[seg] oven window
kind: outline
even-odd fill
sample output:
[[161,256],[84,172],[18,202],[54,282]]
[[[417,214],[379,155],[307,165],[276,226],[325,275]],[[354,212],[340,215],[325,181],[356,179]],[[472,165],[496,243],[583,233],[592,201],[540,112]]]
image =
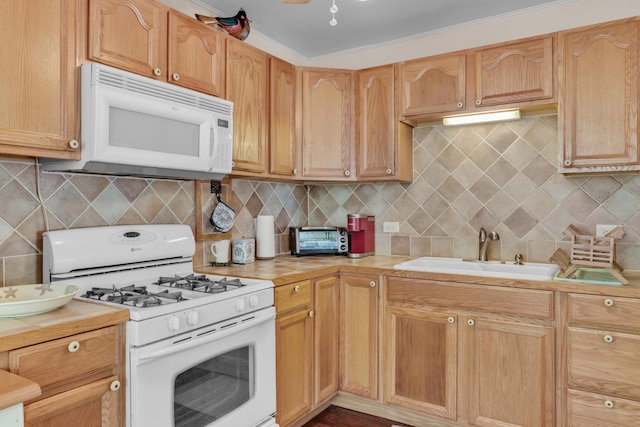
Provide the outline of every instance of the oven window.
[[254,395],[253,347],[245,346],[211,358],[183,372],[176,377],[174,393],[174,423],[176,427],[202,427],[208,425],[246,403]]

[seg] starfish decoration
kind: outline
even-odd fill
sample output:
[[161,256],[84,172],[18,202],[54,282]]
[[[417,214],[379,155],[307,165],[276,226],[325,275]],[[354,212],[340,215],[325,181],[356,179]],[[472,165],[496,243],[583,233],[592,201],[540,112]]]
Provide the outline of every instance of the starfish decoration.
[[35,289],[40,290],[40,296],[44,295],[47,292],[53,292],[53,288],[52,290],[51,285],[52,287],[51,283],[46,283],[48,284],[41,284],[41,286],[35,288]]
[[4,290],[5,294],[5,298],[10,298],[8,297],[16,298],[16,295],[17,289],[11,288]]

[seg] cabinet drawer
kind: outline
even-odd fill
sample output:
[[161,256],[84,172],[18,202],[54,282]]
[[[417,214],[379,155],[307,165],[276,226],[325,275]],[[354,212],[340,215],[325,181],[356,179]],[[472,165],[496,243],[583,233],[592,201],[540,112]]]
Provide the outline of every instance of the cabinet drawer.
[[568,350],[568,378],[570,387],[599,392],[640,400],[640,335],[586,329],[574,327],[569,327],[567,336]]
[[594,295],[569,294],[569,312],[568,319],[570,324],[583,324],[601,326],[608,328],[615,328],[636,331],[640,330],[640,300],[631,298],[614,297]]
[[306,306],[310,306],[312,293],[311,292],[311,281],[302,281],[278,287],[275,288],[275,306],[278,314],[287,312],[291,310],[301,308]]
[[117,326],[106,328],[48,342],[23,348],[9,352],[9,365],[10,371],[35,382],[39,384],[42,390],[42,399],[54,392],[58,393],[108,376],[116,375],[118,371],[119,357],[119,336]]
[[553,291],[547,291],[452,283],[423,280],[388,277],[387,297],[388,301],[423,305],[438,306],[503,314],[543,319],[553,319]]
[[568,425],[571,427],[600,427],[604,426],[617,427],[624,427],[640,425],[640,403],[634,401],[575,390],[570,389],[568,396]]

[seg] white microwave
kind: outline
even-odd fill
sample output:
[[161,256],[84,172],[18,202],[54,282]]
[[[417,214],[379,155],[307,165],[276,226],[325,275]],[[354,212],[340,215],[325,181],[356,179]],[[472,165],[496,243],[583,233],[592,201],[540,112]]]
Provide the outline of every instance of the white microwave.
[[81,160],[42,159],[43,169],[50,171],[64,171],[174,178],[183,179],[220,179],[231,172],[232,164],[233,120],[233,102],[96,63],[88,63],[81,67]]

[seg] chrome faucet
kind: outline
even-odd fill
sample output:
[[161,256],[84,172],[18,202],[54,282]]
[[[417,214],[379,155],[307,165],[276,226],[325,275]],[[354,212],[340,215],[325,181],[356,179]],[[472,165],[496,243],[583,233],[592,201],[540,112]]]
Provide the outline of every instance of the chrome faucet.
[[480,246],[479,253],[479,261],[487,261],[487,251],[490,241],[500,240],[499,234],[493,231],[487,234],[486,230],[481,226],[479,234],[479,242]]

